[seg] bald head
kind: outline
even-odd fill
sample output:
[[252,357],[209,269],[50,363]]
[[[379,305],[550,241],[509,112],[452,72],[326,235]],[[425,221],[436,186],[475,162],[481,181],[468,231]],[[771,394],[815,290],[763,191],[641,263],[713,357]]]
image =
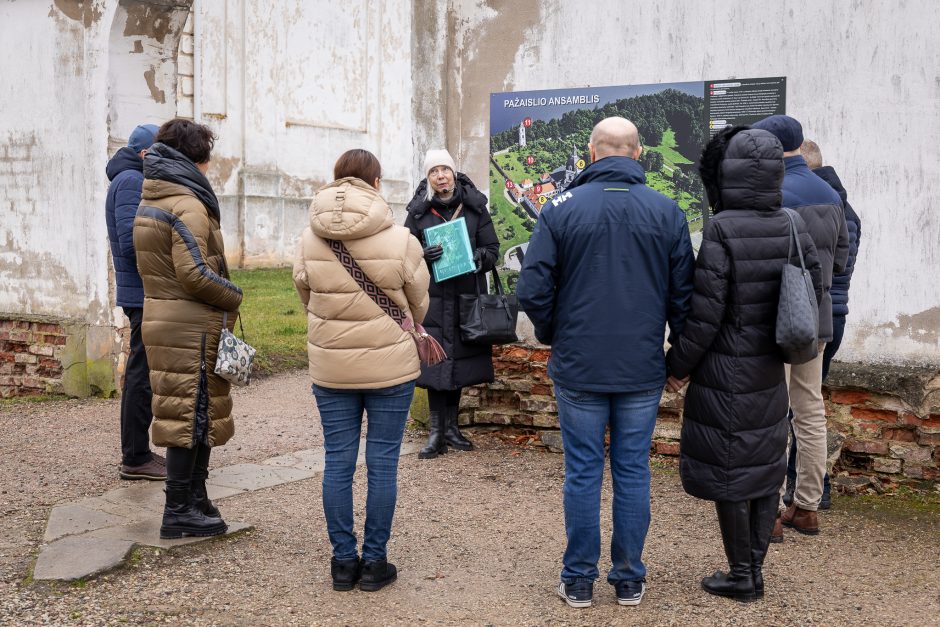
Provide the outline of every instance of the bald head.
[[823,163],[823,160],[820,149],[817,143],[811,140],[804,140],[800,148],[800,152],[810,169],[816,169],[822,167]]
[[637,159],[641,153],[638,131],[635,125],[627,119],[620,117],[609,117],[598,122],[591,133],[590,142],[591,157],[594,161],[611,156],[624,156]]

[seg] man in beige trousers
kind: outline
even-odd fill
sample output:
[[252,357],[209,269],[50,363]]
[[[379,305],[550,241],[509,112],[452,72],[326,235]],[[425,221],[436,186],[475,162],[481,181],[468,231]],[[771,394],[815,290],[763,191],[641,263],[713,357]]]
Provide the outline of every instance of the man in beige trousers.
[[801,215],[816,246],[822,272],[823,296],[819,305],[819,351],[817,357],[806,363],[787,367],[793,431],[797,444],[797,477],[792,505],[784,510],[783,496],[786,484],[781,484],[780,505],[782,512],[772,533],[772,541],[782,542],[782,527],[787,526],[803,534],[814,535],[819,533],[817,510],[823,494],[823,482],[826,470],[826,426],[825,406],[822,394],[822,367],[825,344],[833,339],[831,288],[833,271],[842,273],[848,260],[848,234],[841,199],[829,185],[810,170],[800,152],[803,136],[801,124],[790,116],[774,115],[755,123],[753,127],[769,131],[779,139],[784,149],[785,174],[783,184],[783,206],[792,209]]

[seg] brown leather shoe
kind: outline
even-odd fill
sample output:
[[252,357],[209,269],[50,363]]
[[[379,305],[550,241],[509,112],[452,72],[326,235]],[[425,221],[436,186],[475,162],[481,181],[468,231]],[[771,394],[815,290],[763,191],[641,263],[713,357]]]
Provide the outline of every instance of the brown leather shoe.
[[162,481],[166,480],[166,467],[155,460],[153,458],[144,464],[137,466],[120,465],[120,478],[128,480],[141,480]]
[[792,528],[798,532],[807,535],[815,535],[819,534],[818,518],[816,511],[805,510],[792,503],[791,506],[782,514],[781,521],[783,525]]
[[784,540],[783,535],[783,531],[780,514],[778,514],[776,518],[770,538],[770,543],[782,543]]

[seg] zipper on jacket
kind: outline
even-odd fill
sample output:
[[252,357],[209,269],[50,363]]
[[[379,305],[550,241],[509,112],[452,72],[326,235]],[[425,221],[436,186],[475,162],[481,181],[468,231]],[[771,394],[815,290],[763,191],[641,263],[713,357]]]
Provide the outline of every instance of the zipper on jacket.
[[[199,379],[198,380],[192,431],[192,445],[194,448],[197,444],[199,413],[202,406],[203,396],[208,390],[203,388],[206,383],[206,366],[205,359],[206,337],[207,333],[203,332],[201,338]],[[206,429],[208,433],[208,406],[206,414]]]

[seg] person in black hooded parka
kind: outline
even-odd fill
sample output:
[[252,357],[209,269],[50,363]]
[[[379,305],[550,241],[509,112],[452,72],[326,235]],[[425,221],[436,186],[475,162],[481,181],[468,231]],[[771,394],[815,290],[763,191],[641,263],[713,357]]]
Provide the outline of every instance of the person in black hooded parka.
[[455,277],[439,283],[432,278],[429,289],[430,304],[423,325],[427,332],[441,343],[448,357],[442,363],[429,367],[423,365],[417,385],[427,389],[429,405],[429,439],[427,445],[418,455],[423,459],[429,459],[446,452],[448,446],[461,450],[472,450],[472,443],[461,434],[457,425],[460,395],[463,387],[493,381],[492,347],[485,345],[466,344],[461,339],[459,325],[459,300],[461,294],[476,294],[478,287],[483,294],[487,290],[485,275],[495,267],[499,252],[499,241],[487,207],[487,199],[465,174],[457,172],[454,160],[446,150],[428,150],[424,164],[425,178],[418,186],[408,206],[405,224],[424,246],[425,258],[430,265],[443,254],[440,246],[428,246],[423,233],[425,229],[459,217],[465,218],[477,272]]
[[[763,597],[762,567],[776,515],[779,488],[786,470],[788,396],[783,357],[774,340],[781,271],[788,257],[789,221],[781,206],[784,166],[781,143],[767,131],[737,127],[720,131],[703,150],[700,172],[714,215],[707,224],[696,264],[692,310],[680,337],[667,354],[671,388],[676,389],[690,375],[691,381],[685,400],[680,449],[680,474],[684,490],[695,497],[714,501],[730,571],[702,579],[702,587],[709,593],[747,601]],[[801,217],[793,216],[818,300],[820,296],[820,266],[814,244]],[[799,264],[794,247],[793,263]]]

